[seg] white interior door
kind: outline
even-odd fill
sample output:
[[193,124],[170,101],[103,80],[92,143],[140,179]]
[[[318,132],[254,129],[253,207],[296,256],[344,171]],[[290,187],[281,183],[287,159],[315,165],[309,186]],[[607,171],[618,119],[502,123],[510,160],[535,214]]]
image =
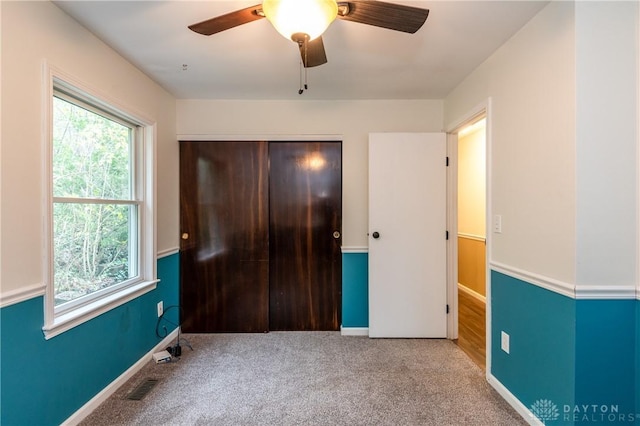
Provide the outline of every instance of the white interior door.
[[437,338],[446,336],[447,329],[446,296],[446,135],[442,133],[377,133],[369,135],[369,337]]

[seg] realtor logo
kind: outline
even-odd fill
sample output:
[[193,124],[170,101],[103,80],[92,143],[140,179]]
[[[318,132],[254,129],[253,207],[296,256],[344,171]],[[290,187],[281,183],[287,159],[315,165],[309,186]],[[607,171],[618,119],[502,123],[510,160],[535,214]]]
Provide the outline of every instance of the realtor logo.
[[545,424],[549,421],[557,420],[560,415],[558,408],[551,400],[545,399],[538,399],[531,407],[531,412],[541,421]]
[[538,419],[545,425],[557,421],[563,424],[584,424],[582,423],[599,424],[611,423],[618,424],[627,423],[636,424],[640,418],[640,413],[636,412],[620,412],[619,404],[584,404],[566,405],[561,405],[562,415],[556,403],[548,399],[539,399],[530,406],[531,417],[535,416]]

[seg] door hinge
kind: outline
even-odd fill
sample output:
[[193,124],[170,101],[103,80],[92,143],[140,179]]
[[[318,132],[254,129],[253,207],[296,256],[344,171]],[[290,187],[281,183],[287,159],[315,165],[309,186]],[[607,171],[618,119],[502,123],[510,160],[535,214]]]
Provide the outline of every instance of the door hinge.
[[449,167],[449,158],[447,155],[446,160],[446,167]]
[[446,240],[449,240],[449,232],[447,229],[446,234]]
[[449,313],[450,309],[449,311],[449,306],[447,303],[446,308],[446,313],[449,314]]

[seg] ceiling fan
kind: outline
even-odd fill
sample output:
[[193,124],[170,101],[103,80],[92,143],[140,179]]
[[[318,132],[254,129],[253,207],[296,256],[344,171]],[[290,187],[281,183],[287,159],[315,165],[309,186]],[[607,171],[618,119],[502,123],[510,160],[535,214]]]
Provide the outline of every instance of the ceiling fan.
[[285,38],[290,39],[298,44],[304,68],[318,66],[326,63],[327,59],[321,35],[336,18],[413,34],[421,28],[428,16],[430,10],[372,0],[337,1],[333,0],[264,0],[261,4],[245,8],[191,25],[187,28],[207,36],[247,23],[264,18],[268,19]]

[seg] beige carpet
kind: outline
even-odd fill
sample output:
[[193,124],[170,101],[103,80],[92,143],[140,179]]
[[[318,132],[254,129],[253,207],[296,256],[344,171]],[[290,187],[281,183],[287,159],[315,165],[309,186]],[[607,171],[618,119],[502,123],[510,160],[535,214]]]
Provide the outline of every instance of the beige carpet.
[[[86,425],[510,425],[528,424],[486,383],[483,372],[451,341],[424,339],[371,339],[364,337],[343,337],[337,332],[275,332],[266,334],[232,334],[184,335],[193,346],[194,352],[183,346],[183,355],[177,362],[156,365],[151,362],[115,393],[82,423]],[[140,401],[126,400],[127,395],[145,379],[159,379],[158,385]]]

